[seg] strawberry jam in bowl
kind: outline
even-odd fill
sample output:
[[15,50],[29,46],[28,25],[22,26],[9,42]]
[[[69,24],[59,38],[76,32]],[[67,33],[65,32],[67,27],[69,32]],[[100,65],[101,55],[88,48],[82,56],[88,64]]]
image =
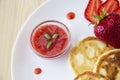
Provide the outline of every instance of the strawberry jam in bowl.
[[69,48],[70,44],[71,35],[69,30],[66,25],[58,21],[52,20],[47,20],[49,21],[45,21],[41,23],[33,29],[30,39],[31,44],[34,52],[40,56],[48,58],[52,58],[58,56],[67,52]]

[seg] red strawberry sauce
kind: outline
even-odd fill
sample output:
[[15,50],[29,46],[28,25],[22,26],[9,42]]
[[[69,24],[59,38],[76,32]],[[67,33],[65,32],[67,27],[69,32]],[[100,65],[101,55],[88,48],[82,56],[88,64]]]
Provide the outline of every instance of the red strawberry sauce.
[[[44,23],[47,23],[45,22],[43,23],[39,25],[33,30],[31,37],[31,42],[33,49],[37,54],[41,56],[51,58],[49,57],[54,57],[63,53],[64,53],[65,49],[66,49],[69,42],[69,37],[68,32],[64,29],[59,26],[65,26],[65,25],[59,22],[53,21],[53,23],[51,23],[45,24]],[[47,39],[45,36],[46,32],[48,34],[50,38]],[[57,37],[55,38],[56,39],[52,38],[54,34],[57,34]],[[48,49],[48,45],[50,41],[52,42],[51,45],[50,44]],[[61,25],[52,24],[55,23],[54,22],[58,24],[59,24]],[[42,25],[42,24],[44,24],[45,25]]]
[[39,74],[42,72],[41,68],[35,68],[34,71],[34,73],[38,75]]
[[73,12],[68,12],[67,15],[67,19],[71,20],[75,18],[75,13]]

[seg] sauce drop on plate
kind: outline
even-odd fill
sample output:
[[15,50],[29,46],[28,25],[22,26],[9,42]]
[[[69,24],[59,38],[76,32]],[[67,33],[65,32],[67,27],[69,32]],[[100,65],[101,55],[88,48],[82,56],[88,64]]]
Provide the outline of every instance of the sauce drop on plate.
[[41,68],[35,68],[34,71],[35,74],[40,74],[42,72]]
[[75,18],[75,13],[74,12],[70,12],[68,13],[67,14],[67,19],[71,20]]

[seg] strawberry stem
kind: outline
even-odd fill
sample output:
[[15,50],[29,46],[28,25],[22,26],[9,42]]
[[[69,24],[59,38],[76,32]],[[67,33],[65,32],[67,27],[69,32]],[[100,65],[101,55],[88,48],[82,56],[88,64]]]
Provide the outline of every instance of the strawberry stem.
[[102,11],[100,11],[100,16],[101,20],[105,18],[104,17],[107,15]]
[[100,11],[100,15],[93,15],[93,16],[96,20],[96,24],[99,24],[100,21],[105,18],[106,14],[102,11]]

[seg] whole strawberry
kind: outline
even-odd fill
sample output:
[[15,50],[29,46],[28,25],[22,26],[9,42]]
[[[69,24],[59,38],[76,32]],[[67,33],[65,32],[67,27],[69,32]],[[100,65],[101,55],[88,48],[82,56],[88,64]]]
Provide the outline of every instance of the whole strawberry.
[[96,24],[98,25],[95,25],[94,30],[94,32],[96,36],[97,37],[101,40],[105,42],[106,43],[107,43],[116,48],[120,48],[120,15],[115,13],[113,13],[109,14],[109,15],[105,17]]

